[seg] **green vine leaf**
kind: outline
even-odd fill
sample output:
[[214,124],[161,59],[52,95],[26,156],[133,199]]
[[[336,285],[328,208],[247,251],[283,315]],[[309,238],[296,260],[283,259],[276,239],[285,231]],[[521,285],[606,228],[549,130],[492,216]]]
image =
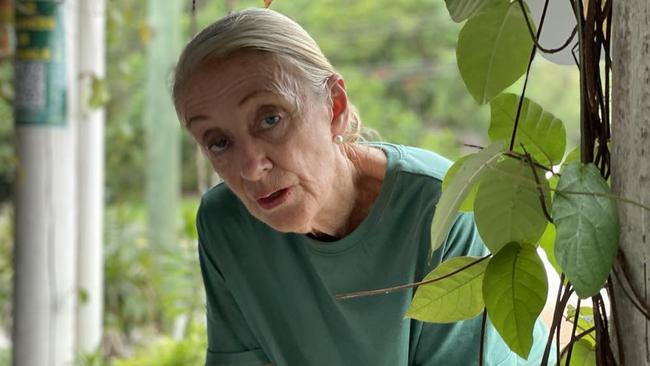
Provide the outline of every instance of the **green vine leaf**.
[[460,31],[457,48],[457,61],[460,73],[470,93],[480,105],[487,103],[512,84],[526,71],[533,44],[529,34],[524,16],[517,2],[501,1],[493,1],[480,12],[470,19]]
[[[517,242],[531,244],[537,244],[547,225],[547,221],[539,199],[539,191],[530,166],[526,161],[512,158],[505,158],[494,166],[481,180],[474,203],[474,211],[477,228],[482,239],[490,251],[495,255],[506,244],[510,242]],[[548,183],[545,179],[541,178],[540,183],[542,187],[546,207],[550,207],[550,201]]]
[[439,248],[444,241],[453,222],[457,215],[458,209],[466,197],[471,188],[479,181],[483,174],[487,171],[489,166],[495,162],[503,153],[503,144],[499,141],[488,146],[482,150],[467,157],[465,161],[460,167],[454,177],[450,179],[446,190],[442,192],[441,196],[437,204],[431,227],[431,250],[432,252]]
[[[457,160],[449,169],[446,174],[443,180],[442,185],[442,192],[444,193],[450,182],[456,175],[460,168],[471,155],[466,155]],[[458,211],[464,212],[468,212],[473,211],[473,205],[476,192],[478,188],[478,184],[471,187],[461,205],[459,206]]]
[[[578,317],[577,333],[581,333],[586,331],[595,326],[594,319],[593,308],[589,307],[580,307],[580,313]],[[575,317],[576,309],[573,305],[569,304],[567,306],[566,315],[565,319],[569,322],[573,324]],[[596,335],[595,330],[583,337],[590,343],[594,346],[596,345]]]
[[522,358],[527,359],[532,346],[534,325],[546,302],[548,287],[545,269],[541,260],[537,254],[534,246],[526,244],[513,243],[507,245],[491,259],[486,269],[483,281],[483,296],[489,317],[495,328],[509,347]]
[[[519,143],[523,144],[534,160],[548,167],[559,164],[564,157],[566,146],[566,130],[563,122],[551,114],[545,111],[537,104],[527,98],[524,98],[518,127],[515,151],[522,153],[524,152]],[[491,140],[503,140],[509,143],[517,112],[519,100],[519,96],[507,93],[499,95],[490,103],[491,111],[491,122],[489,127],[488,134]]]
[[618,249],[619,235],[619,224],[616,206],[612,199],[607,197],[584,194],[571,194],[562,192],[601,193],[609,193],[610,189],[600,174],[597,167],[592,164],[585,165],[577,162],[564,167],[552,205],[552,215],[556,226],[557,236],[555,246],[555,256],[560,266],[568,279],[573,285],[578,296],[583,299],[595,295],[602,287],[610,273]]
[[[583,338],[574,343],[570,363],[571,366],[596,366],[596,353],[595,346],[588,341]],[[566,358],[568,354],[564,353],[560,364],[566,364]]]
[[460,23],[473,16],[485,7],[491,0],[445,0],[447,8],[451,17],[454,22]]
[[[482,295],[482,289],[483,275],[489,260],[484,260],[478,263],[442,280],[419,286],[408,310],[405,316],[422,321],[437,323],[449,323],[472,318],[480,314],[485,307]],[[425,277],[424,281],[442,277],[480,259],[480,257],[455,257],[442,263]]]

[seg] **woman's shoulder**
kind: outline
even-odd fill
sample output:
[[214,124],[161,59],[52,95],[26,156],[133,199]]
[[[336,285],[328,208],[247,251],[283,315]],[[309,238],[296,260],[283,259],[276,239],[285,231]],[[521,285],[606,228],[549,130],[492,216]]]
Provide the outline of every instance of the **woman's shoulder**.
[[452,163],[450,160],[432,151],[416,147],[403,145],[382,143],[376,145],[382,148],[389,156],[390,161],[391,154],[395,159],[395,167],[398,171],[407,173],[429,177],[439,181],[443,180],[444,176]]
[[217,221],[222,224],[226,224],[234,222],[241,222],[242,215],[245,215],[247,211],[241,202],[229,188],[226,184],[221,183],[214,186],[204,193],[201,200],[197,214],[197,222],[206,221],[213,223]]
[[214,206],[221,206],[218,208],[229,208],[233,209],[237,207],[238,200],[232,191],[228,187],[224,182],[222,182],[210,188],[202,195],[201,200],[201,206],[206,208]]

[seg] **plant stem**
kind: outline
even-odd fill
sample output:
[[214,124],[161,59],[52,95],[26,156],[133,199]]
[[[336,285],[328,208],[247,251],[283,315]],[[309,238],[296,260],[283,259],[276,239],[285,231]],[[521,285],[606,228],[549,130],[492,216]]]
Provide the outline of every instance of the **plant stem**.
[[613,281],[610,274],[607,283],[607,288],[609,295],[611,306],[612,317],[613,319],[616,337],[617,345],[618,357],[618,363],[624,366],[624,356],[622,350],[621,340],[620,325],[620,319],[618,315],[618,311],[616,297],[614,291],[613,285]]
[[[559,355],[557,360],[561,360],[561,357],[565,355],[569,347],[570,346],[574,345],[572,344],[578,341],[584,337],[595,331],[595,326],[592,326],[592,327],[585,330],[570,340],[568,344],[567,344]],[[567,365],[569,364],[568,361],[568,356],[567,359]]]
[[573,291],[568,283],[565,287],[564,284],[565,276],[562,272],[560,279],[560,285],[558,291],[558,295],[555,306],[553,320],[549,332],[549,336],[545,348],[542,360],[541,365],[548,365],[548,361],[550,354],[553,338],[553,334],[560,330],[560,324],[562,320],[563,311],[567,304]]
[[[650,310],[644,307],[640,301],[637,295],[632,288],[631,290],[634,296],[629,293],[620,277],[619,276],[617,270],[613,269],[614,276],[621,284],[621,288],[623,292],[630,301],[630,302],[646,319],[650,320]],[[631,287],[629,283],[627,284]],[[624,275],[623,277],[625,277],[625,273]],[[626,277],[626,281],[628,281]]]
[[380,289],[338,294],[334,297],[338,300],[346,300],[354,298],[364,297],[378,295],[387,294],[411,288],[415,288],[419,286],[436,282],[448,278],[491,257],[490,253],[454,271],[440,277],[424,281],[392,287]]
[[[537,48],[535,44],[538,42],[535,42],[533,46],[527,67],[524,83],[521,94],[519,99],[518,106],[510,141],[509,150],[512,151],[514,147],[515,140],[524,99],[529,79],[531,66],[535,57]],[[545,4],[543,9],[541,18],[536,37],[538,41],[539,40],[541,33],[545,20],[549,4],[549,0],[545,0]]]
[[567,40],[562,45],[557,48],[551,49],[547,49],[542,46],[539,42],[536,35],[531,23],[532,23],[526,11],[522,0],[517,0],[519,4],[526,22],[526,24],[532,39],[538,49],[545,53],[550,54],[558,53],[568,47],[575,37],[577,33],[578,27],[576,26]]
[[479,366],[483,366],[484,364],[484,344],[486,327],[487,315],[487,309],[484,309],[482,316],[481,327],[480,339],[479,362]]
[[582,299],[578,298],[574,317],[574,321],[571,336],[571,341],[567,347],[568,349],[566,361],[566,366],[569,366],[573,348],[573,345],[576,339],[576,332],[578,324],[580,309],[581,300]]
[[627,198],[621,197],[610,193],[600,192],[581,192],[565,190],[561,190],[552,188],[549,188],[550,190],[560,194],[587,195],[607,197],[623,202],[637,206],[646,210],[650,211],[650,206],[645,205]]
[[523,144],[521,144],[523,151],[524,149],[526,159],[530,166],[537,186],[538,193],[538,197],[544,214],[546,218],[550,223],[554,223],[553,219],[548,211],[546,204],[545,196],[538,176],[534,165],[531,157],[526,150]]

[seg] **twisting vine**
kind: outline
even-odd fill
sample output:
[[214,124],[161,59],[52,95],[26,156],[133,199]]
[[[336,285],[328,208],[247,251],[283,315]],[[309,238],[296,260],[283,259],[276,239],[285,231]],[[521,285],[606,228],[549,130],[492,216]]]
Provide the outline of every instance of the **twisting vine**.
[[[506,1],[447,0],[447,6],[453,20],[460,22],[468,20],[459,37],[457,52],[460,71],[469,90],[480,105],[490,101],[493,113],[490,129],[491,145],[474,154],[468,155],[455,163],[444,178],[443,185],[454,189],[443,190],[432,224],[432,233],[447,233],[451,215],[460,210],[474,212],[479,233],[493,255],[483,274],[482,302],[463,313],[465,319],[479,315],[478,309],[483,309],[480,348],[482,354],[485,332],[485,323],[488,316],[499,333],[514,335],[506,326],[496,324],[493,315],[516,310],[516,304],[503,311],[493,305],[494,289],[504,290],[486,279],[491,277],[490,265],[500,266],[504,257],[513,262],[525,257],[523,247],[541,242],[542,232],[532,233],[528,237],[506,234],[511,250],[502,251],[501,237],[495,239],[494,229],[480,228],[479,214],[486,215],[487,200],[479,200],[479,194],[483,188],[477,177],[490,176],[490,184],[501,184],[494,176],[510,184],[499,188],[518,189],[536,188],[520,200],[528,205],[538,199],[541,209],[541,215],[527,215],[525,225],[563,228],[565,237],[560,237],[558,228],[555,242],[562,273],[552,321],[542,359],[542,365],[547,365],[554,354],[558,362],[569,364],[579,354],[575,347],[587,347],[580,340],[589,334],[589,346],[599,365],[612,365],[623,362],[623,354],[615,355],[610,335],[610,319],[618,316],[610,273],[627,280],[623,261],[618,261],[620,269],[612,268],[618,242],[619,227],[615,206],[604,197],[650,209],[647,205],[610,194],[607,180],[610,175],[610,85],[612,60],[610,53],[612,0],[569,0],[577,24],[563,43],[558,48],[547,48],[539,43],[549,7],[549,0],[545,0],[537,31],[533,26],[524,0]],[[565,145],[553,145],[553,138],[564,137],[564,128],[560,120],[561,133],[533,136],[537,128],[553,129],[557,119],[526,98],[532,64],[538,51],[556,53],[565,50],[572,44],[578,35],[577,47],[570,50],[580,74],[580,164],[568,156],[562,165],[565,169],[560,175],[552,168],[563,160]],[[585,263],[577,263],[568,251],[582,245],[593,251],[599,248],[566,237],[571,225],[563,216],[581,214],[569,198],[572,194],[576,200],[601,210],[607,204],[606,223],[597,228],[591,228],[594,235],[601,230],[606,233],[607,254],[597,253],[603,264],[591,278],[582,278],[579,272],[585,270]],[[580,302],[569,320],[572,324],[570,342],[561,350],[559,337],[564,314],[572,294],[593,300],[593,323],[591,327],[581,327],[578,323],[586,319],[581,313]],[[442,280],[468,268],[455,263],[455,271],[429,281],[383,289],[339,295],[338,299],[387,293],[439,281],[438,288],[443,288]],[[480,58],[486,53],[492,57],[503,49],[514,50],[507,55],[517,59],[517,71],[493,70],[491,60]],[[628,282],[619,280],[623,293],[646,318],[650,313]],[[486,52],[471,52],[478,44],[466,41],[483,37],[482,30],[501,29],[496,36],[490,35],[491,48]],[[505,27],[511,32],[525,32],[533,42],[521,42],[499,39]],[[505,94],[503,85],[510,85],[523,74],[524,80],[520,95]],[[433,315],[409,313],[411,318],[435,322],[440,320]],[[522,357],[526,358],[530,351],[513,342],[508,345]],[[609,317],[601,292],[603,288],[609,293],[612,313]],[[519,160],[525,164],[523,173],[521,164],[502,164],[501,156]],[[556,189],[543,176],[549,172],[560,179]],[[515,208],[521,198],[502,195]],[[517,285],[513,269],[508,291],[514,291]],[[491,65],[489,69],[478,70],[477,59]],[[432,250],[440,248],[439,234],[432,241]],[[589,184],[573,184],[573,178],[589,179]],[[528,341],[530,336],[527,331],[513,336]],[[509,142],[499,151],[498,140],[508,138]],[[519,128],[526,130],[519,142],[517,136]],[[532,309],[537,307],[534,299],[527,303]],[[570,177],[564,180],[560,177],[566,173]],[[421,286],[418,291],[426,291],[427,286]],[[554,339],[557,346],[552,354]],[[552,201],[551,210],[546,204]],[[481,353],[479,363],[484,363]],[[493,287],[486,290],[486,283]],[[597,343],[592,347],[591,338]],[[491,82],[499,76],[499,82]],[[486,188],[484,192],[495,193]],[[470,192],[477,185],[477,191]]]
[[[518,108],[510,143],[510,151],[513,149],[523,101],[532,62],[538,49],[550,53],[558,52],[569,46],[578,30],[579,36],[579,59],[577,64],[580,73],[581,97],[581,162],[586,163],[593,163],[598,167],[602,177],[606,180],[610,174],[610,155],[608,143],[611,136],[609,115],[610,95],[609,89],[611,70],[610,45],[612,0],[586,0],[586,6],[584,0],[569,0],[573,9],[577,24],[571,35],[561,47],[549,50],[540,46],[539,41],[549,1],[546,0],[537,33],[534,34],[522,0],[517,0],[524,15],[525,20],[534,43]],[[592,297],[597,344],[596,349],[598,365],[616,364],[611,348],[607,324],[607,314],[600,293]],[[548,353],[553,337],[557,338],[562,318],[558,315],[564,312],[566,296],[557,297],[555,314],[549,335],[543,364],[548,363]],[[574,342],[578,339],[576,333],[580,309],[579,300],[574,319],[571,340],[567,347],[566,356],[566,364],[570,362]],[[600,69],[601,49],[604,50],[605,62],[603,73],[605,77],[605,85],[603,86]],[[610,280],[606,287],[609,291],[612,302],[613,311],[616,312],[614,294],[611,290],[612,285]],[[540,199],[543,210],[549,221],[553,222],[548,212],[542,195]],[[535,178],[539,186],[538,174],[534,173]],[[535,166],[531,164],[531,168],[535,173]]]

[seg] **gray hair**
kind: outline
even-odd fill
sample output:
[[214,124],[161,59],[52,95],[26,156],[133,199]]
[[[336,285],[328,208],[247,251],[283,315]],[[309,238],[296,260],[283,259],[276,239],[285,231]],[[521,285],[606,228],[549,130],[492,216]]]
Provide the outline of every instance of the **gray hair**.
[[[175,71],[172,94],[175,107],[178,113],[181,109],[179,97],[191,75],[205,59],[214,59],[225,58],[240,50],[256,50],[271,53],[294,65],[311,84],[317,92],[323,92],[328,80],[336,71],[312,37],[297,23],[288,17],[269,9],[253,8],[231,13],[201,31],[187,44],[180,56]],[[361,122],[355,107],[349,102],[351,120],[345,137],[345,141],[356,141],[360,136]],[[179,119],[184,119],[179,112]]]

